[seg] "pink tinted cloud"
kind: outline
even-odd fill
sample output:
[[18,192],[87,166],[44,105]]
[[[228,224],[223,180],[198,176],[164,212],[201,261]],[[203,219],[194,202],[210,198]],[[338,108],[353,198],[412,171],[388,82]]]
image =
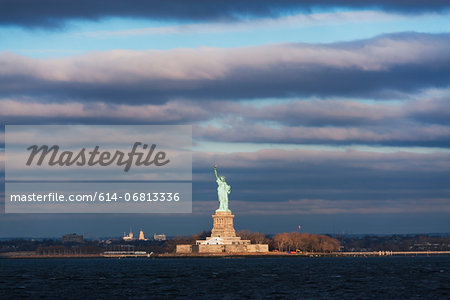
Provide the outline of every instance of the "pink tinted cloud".
[[29,76],[49,81],[97,83],[116,82],[123,83],[144,80],[215,80],[223,78],[233,71],[248,69],[260,71],[291,64],[304,65],[314,65],[337,68],[352,68],[368,71],[374,71],[385,70],[393,66],[408,64],[434,62],[437,57],[448,57],[447,49],[450,45],[449,39],[443,39],[399,38],[385,36],[371,40],[352,43],[352,47],[345,47],[338,43],[313,45],[300,43],[294,44],[289,43],[228,49],[213,48],[158,50],[135,51],[131,50],[113,50],[98,52],[92,52],[81,56],[52,59],[40,59],[27,57],[8,52],[0,53],[0,75]]
[[51,103],[32,101],[21,101],[9,99],[0,99],[0,116],[7,117],[25,117],[52,118],[56,117],[75,118],[81,118],[114,119],[118,121],[132,119],[150,122],[168,122],[194,120],[201,120],[209,117],[209,112],[205,109],[198,105],[186,103],[182,104],[176,101],[172,101],[162,105],[130,105],[122,104],[114,105],[101,102],[87,103],[76,102],[56,103]]
[[310,164],[324,167],[325,166],[357,167],[363,169],[395,170],[436,171],[446,171],[450,170],[450,153],[446,152],[418,153],[397,151],[388,153],[367,151],[347,150],[348,151],[314,150],[306,150],[302,149],[292,150],[266,149],[253,152],[222,153],[216,152],[196,152],[193,157],[196,162],[197,166],[205,168],[211,165],[211,162],[218,162],[230,168],[259,169],[264,168],[269,168],[281,170],[295,165]]

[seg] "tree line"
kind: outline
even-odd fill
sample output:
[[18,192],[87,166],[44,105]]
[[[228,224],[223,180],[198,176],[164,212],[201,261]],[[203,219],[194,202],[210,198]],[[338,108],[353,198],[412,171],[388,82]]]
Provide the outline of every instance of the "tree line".
[[326,235],[292,232],[290,233],[281,233],[273,236],[272,240],[274,248],[280,251],[296,251],[298,250],[304,252],[332,252],[340,250],[340,243],[338,240]]

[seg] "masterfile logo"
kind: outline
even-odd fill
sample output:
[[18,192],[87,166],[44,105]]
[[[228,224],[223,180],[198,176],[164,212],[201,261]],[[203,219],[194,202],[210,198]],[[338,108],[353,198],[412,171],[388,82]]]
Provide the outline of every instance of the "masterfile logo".
[[[148,166],[152,165],[159,167],[166,165],[171,161],[166,158],[166,152],[162,151],[155,152],[156,144],[149,146],[140,142],[135,142],[130,152],[127,153],[117,150],[113,153],[109,151],[100,151],[99,145],[90,151],[83,147],[79,152],[69,151],[60,151],[60,147],[56,145],[51,146],[45,145],[41,146],[33,145],[26,149],[32,151],[25,165],[31,166],[36,156],[37,156],[35,164],[41,166],[45,160],[49,166],[62,166],[85,166],[83,165],[93,166],[97,165],[106,166],[113,164],[120,166],[124,166],[124,171],[127,173],[133,164],[139,166],[143,165]],[[143,152],[139,152],[137,148],[142,145]]]
[[186,213],[192,211],[192,127],[184,125],[141,125],[137,126],[85,125],[46,125],[38,126],[6,125],[6,168],[5,172],[6,198],[5,213],[118,213],[122,212],[131,213],[171,213],[175,212]]

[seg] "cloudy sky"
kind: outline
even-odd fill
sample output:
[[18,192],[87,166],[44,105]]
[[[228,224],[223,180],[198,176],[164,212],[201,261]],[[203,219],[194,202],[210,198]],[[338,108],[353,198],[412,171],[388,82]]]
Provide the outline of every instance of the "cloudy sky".
[[[450,4],[446,0],[400,0],[358,1],[354,0],[217,1],[195,0],[150,1],[86,0],[72,1],[50,0],[0,0],[0,118],[1,124],[191,124],[194,137],[193,174],[193,213],[173,215],[0,215],[0,236],[57,236],[71,231],[95,236],[118,235],[132,226],[150,233],[191,234],[211,227],[211,214],[217,206],[216,185],[212,167],[216,162],[231,186],[230,207],[235,214],[236,227],[269,233],[294,231],[300,223],[305,231],[313,233],[405,233],[450,232]],[[4,170],[4,153],[0,151],[0,166]]]

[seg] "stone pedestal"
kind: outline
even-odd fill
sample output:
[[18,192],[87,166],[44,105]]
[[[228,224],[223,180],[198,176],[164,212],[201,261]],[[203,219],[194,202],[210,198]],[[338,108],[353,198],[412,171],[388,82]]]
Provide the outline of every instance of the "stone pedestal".
[[207,237],[206,240],[197,240],[195,245],[177,245],[176,253],[181,253],[254,253],[261,253],[268,252],[268,244],[251,244],[251,240],[243,240],[237,236],[234,228],[233,221],[234,216],[231,211],[225,212],[216,211],[215,215],[212,215],[213,221],[213,228],[211,233],[211,237]]
[[211,237],[236,237],[235,229],[234,228],[233,221],[234,215],[232,215],[231,211],[227,211],[229,212],[216,212],[216,214],[212,215],[213,219],[213,228],[211,233]]
[[233,222],[234,215],[230,211],[224,212],[217,211],[213,216],[212,214],[213,222],[213,228],[211,232],[211,236],[206,238],[206,240],[201,240],[195,241],[199,248],[198,252],[218,252],[214,249],[219,248],[215,245],[223,245],[220,252],[230,252],[231,246],[236,247],[239,245],[247,245],[251,243],[250,240],[241,240],[241,238],[236,235],[234,227]]

